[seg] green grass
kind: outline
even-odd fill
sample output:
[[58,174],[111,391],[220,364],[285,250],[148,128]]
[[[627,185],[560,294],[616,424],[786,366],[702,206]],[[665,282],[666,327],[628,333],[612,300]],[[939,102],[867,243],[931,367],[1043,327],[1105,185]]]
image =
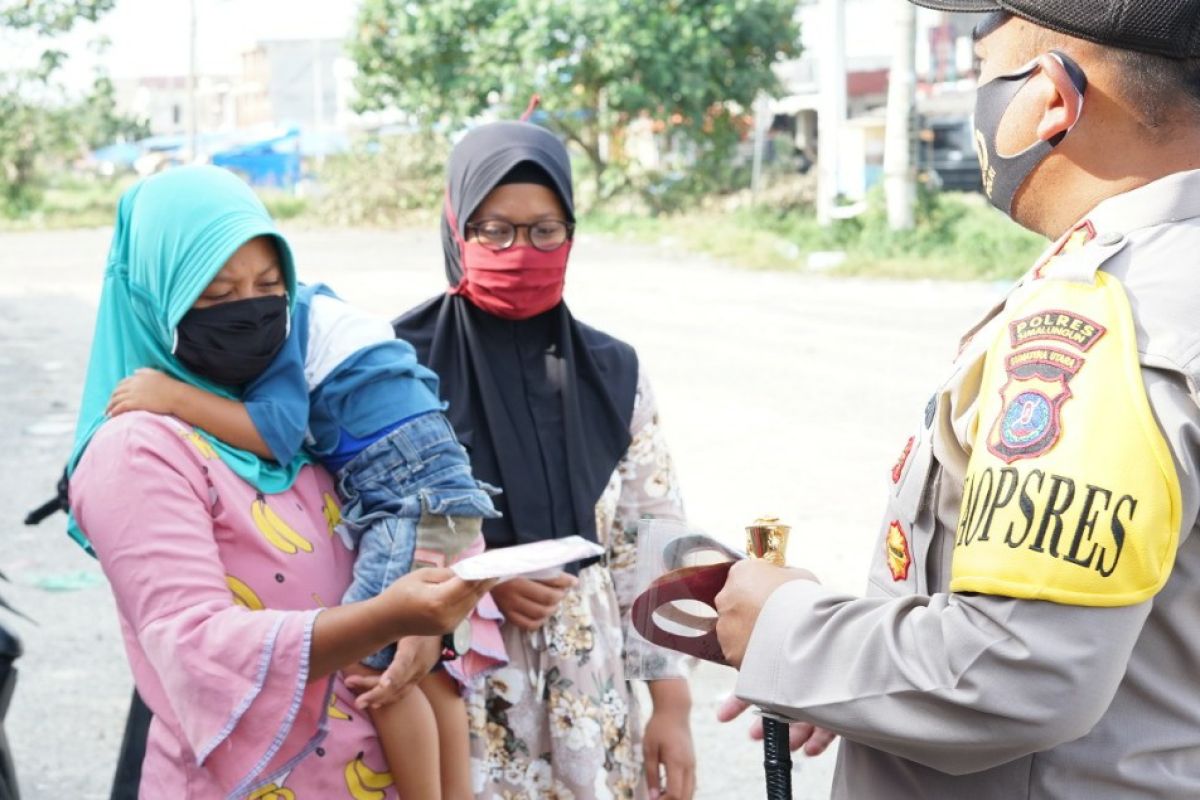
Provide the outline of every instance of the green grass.
[[0,230],[9,231],[79,228],[109,226],[113,221],[117,202],[122,192],[134,182],[132,178],[107,179],[99,178],[79,178],[67,176],[55,179],[41,189],[40,201],[35,209],[8,215],[0,213]]
[[[7,215],[0,213],[0,231],[51,230],[109,226],[113,224],[117,203],[122,193],[134,183],[137,178],[126,176],[115,179],[68,177],[58,178],[42,189],[39,203],[36,209]],[[269,213],[279,222],[306,216],[310,211],[309,200],[279,190],[264,189],[258,192]]]
[[826,229],[819,226],[811,212],[804,209],[744,208],[729,212],[698,211],[666,216],[631,215],[597,212],[581,219],[581,229],[707,254],[740,266],[756,269],[806,270],[810,253],[833,250],[845,253],[845,260],[832,274],[911,279],[996,280],[1019,276],[1031,265],[1046,244],[1043,239],[1020,228],[976,196],[948,194],[922,196],[916,230],[896,233],[888,229],[879,197],[873,197],[867,212],[854,219],[836,222]]
[[[1044,240],[1018,227],[976,195],[922,194],[916,230],[896,233],[888,229],[880,195],[873,195],[864,214],[822,229],[808,207],[743,207],[727,212],[708,208],[656,216],[648,213],[596,211],[582,217],[579,229],[659,245],[675,251],[702,253],[745,268],[806,271],[812,252],[842,251],[846,260],[830,274],[910,279],[999,280],[1016,277],[1027,269],[1045,245]],[[59,177],[43,189],[39,209],[10,217],[0,215],[0,231],[111,226],[120,194],[134,181],[131,177],[114,180]],[[386,215],[359,213],[358,204],[376,211],[379,205],[358,181],[355,190],[336,195],[355,198],[350,211],[327,198],[316,203],[273,189],[259,193],[270,212],[277,220],[297,220],[340,227],[400,223],[399,212],[388,205]],[[422,194],[406,201],[423,224],[433,220]],[[389,184],[379,189],[390,198],[398,190]]]
[[280,190],[259,190],[258,193],[269,213],[275,221],[283,221],[296,219],[307,215],[310,211],[309,201],[303,197],[298,197]]

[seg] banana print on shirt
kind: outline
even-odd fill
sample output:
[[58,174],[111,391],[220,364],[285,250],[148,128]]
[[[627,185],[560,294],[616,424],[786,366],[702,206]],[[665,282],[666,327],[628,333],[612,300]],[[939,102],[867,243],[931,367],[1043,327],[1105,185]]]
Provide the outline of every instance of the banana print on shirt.
[[306,553],[314,552],[312,543],[298,533],[282,519],[271,507],[262,493],[258,493],[251,506],[251,517],[256,527],[269,543],[279,550],[290,555],[302,551]]

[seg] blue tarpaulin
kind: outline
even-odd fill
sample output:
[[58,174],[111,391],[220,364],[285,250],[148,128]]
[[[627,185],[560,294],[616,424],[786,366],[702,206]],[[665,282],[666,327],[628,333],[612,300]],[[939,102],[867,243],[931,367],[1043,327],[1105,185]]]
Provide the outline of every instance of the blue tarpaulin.
[[300,129],[291,129],[282,135],[229,148],[213,154],[211,158],[212,164],[229,169],[241,175],[252,185],[290,188],[298,182],[301,176]]

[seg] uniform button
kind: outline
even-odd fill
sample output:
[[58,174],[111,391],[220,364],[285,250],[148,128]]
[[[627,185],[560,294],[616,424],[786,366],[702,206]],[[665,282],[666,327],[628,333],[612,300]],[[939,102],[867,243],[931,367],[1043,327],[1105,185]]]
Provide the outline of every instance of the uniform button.
[[1124,237],[1120,234],[1116,232],[1108,232],[1099,237],[1098,244],[1105,247],[1114,246],[1121,243]]
[[931,425],[935,417],[937,406],[937,396],[935,393],[929,400],[925,409],[924,416],[924,423],[927,430]]

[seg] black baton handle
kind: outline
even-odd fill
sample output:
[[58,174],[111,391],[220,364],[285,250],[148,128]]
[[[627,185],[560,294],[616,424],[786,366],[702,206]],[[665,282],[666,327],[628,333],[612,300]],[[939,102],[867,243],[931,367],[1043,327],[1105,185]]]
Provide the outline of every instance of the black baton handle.
[[792,800],[792,762],[789,745],[789,725],[779,720],[762,717],[764,738],[763,742],[766,795],[768,800]]

